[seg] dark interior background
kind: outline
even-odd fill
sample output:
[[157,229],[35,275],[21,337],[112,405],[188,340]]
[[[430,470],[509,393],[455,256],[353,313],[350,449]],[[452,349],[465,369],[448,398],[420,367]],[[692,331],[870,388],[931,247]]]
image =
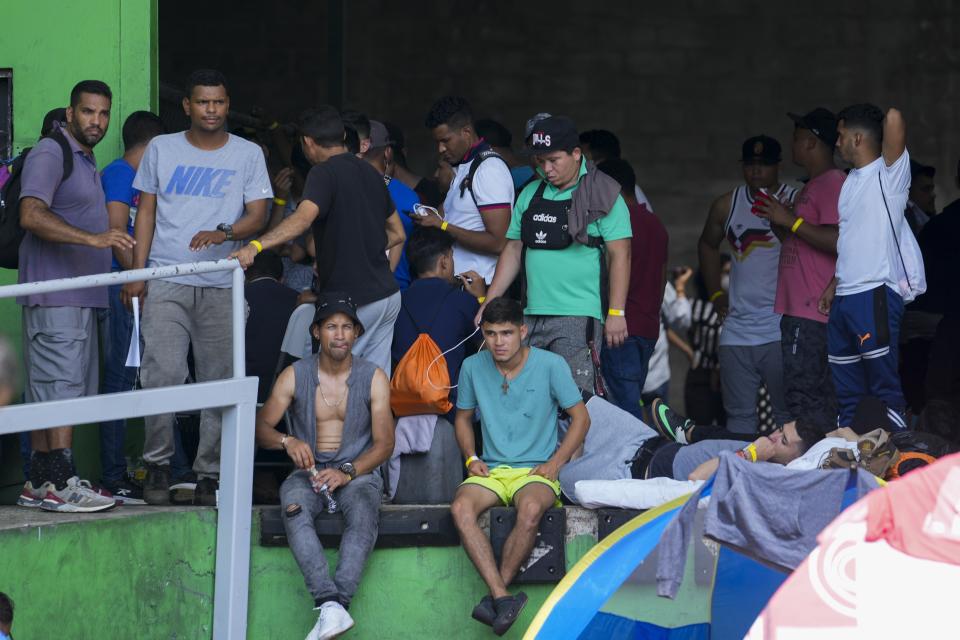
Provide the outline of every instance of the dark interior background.
[[[710,201],[739,182],[738,151],[744,138],[762,132],[780,139],[786,150],[781,174],[794,185],[802,172],[790,163],[789,144],[793,125],[784,113],[825,106],[836,111],[852,102],[871,101],[883,107],[898,106],[906,115],[911,156],[936,167],[939,208],[959,195],[954,180],[959,152],[956,106],[960,100],[960,9],[948,0],[762,2],[758,0],[728,3],[693,0],[662,2],[591,2],[560,0],[549,2],[390,2],[379,0],[287,0],[273,4],[212,0],[203,3],[159,2],[160,81],[179,87],[191,69],[207,66],[222,69],[231,83],[232,108],[243,113],[259,107],[288,122],[306,107],[328,102],[358,108],[372,117],[393,121],[404,128],[412,168],[432,174],[435,155],[423,118],[433,99],[447,93],[461,94],[470,100],[478,117],[495,117],[513,131],[517,146],[525,120],[538,110],[573,116],[581,130],[604,127],[616,132],[645,192],[670,231],[672,262],[694,262],[696,240]],[[179,107],[166,102],[163,109],[175,119]]]

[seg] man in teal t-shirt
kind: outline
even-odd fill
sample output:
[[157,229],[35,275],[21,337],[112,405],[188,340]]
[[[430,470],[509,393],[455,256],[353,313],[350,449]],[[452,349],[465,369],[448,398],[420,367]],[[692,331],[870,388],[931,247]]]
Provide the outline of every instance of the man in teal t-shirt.
[[[582,397],[564,360],[554,353],[521,345],[527,333],[521,306],[515,301],[499,297],[484,308],[481,324],[486,350],[464,360],[459,377],[455,431],[469,475],[457,492],[450,509],[464,548],[491,592],[473,610],[473,617],[502,635],[516,619],[526,602],[526,594],[510,595],[506,589],[533,548],[542,514],[557,502],[560,493],[559,470],[583,443],[590,421]],[[494,505],[516,506],[517,521],[505,544],[499,569],[489,541],[477,523],[480,515]],[[483,456],[478,458],[473,428],[474,412],[479,411],[483,441]],[[558,409],[565,410],[572,420],[558,448]]]
[[[526,323],[529,328],[528,344],[560,354],[568,363],[579,388],[601,394],[596,377],[593,350],[599,358],[601,324],[607,346],[621,346],[627,334],[624,310],[629,283],[631,223],[628,209],[616,185],[605,183],[606,178],[587,162],[582,153],[575,125],[568,117],[556,116],[538,122],[531,136],[531,148],[537,159],[539,179],[527,185],[518,197],[506,236],[507,243],[499,258],[493,281],[487,295],[490,299],[504,294],[524,266],[526,282]],[[609,309],[602,307],[603,268],[608,268]],[[573,194],[587,183],[592,191],[585,199],[586,204],[578,207]],[[596,219],[589,215],[604,200],[609,203]]]

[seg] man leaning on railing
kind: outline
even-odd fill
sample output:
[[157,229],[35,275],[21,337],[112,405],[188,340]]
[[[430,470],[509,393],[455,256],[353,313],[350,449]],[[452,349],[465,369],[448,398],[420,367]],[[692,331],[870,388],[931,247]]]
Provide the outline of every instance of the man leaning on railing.
[[[20,247],[18,276],[21,283],[109,272],[112,249],[129,251],[135,242],[122,229],[109,229],[108,215],[93,148],[105,135],[109,124],[112,96],[106,83],[89,80],[78,83],[71,92],[66,128],[56,128],[54,134],[39,141],[25,160],[20,191],[20,222],[26,233]],[[19,296],[16,301],[22,306],[26,402],[44,402],[98,394],[99,360],[97,336],[97,311],[107,307],[106,287]],[[31,432],[30,475],[18,500],[18,505],[58,512],[92,512],[115,507],[113,496],[99,494],[86,480],[79,479],[71,452],[72,425]],[[70,151],[72,162],[65,162],[64,153]],[[68,176],[63,169],[72,165]]]

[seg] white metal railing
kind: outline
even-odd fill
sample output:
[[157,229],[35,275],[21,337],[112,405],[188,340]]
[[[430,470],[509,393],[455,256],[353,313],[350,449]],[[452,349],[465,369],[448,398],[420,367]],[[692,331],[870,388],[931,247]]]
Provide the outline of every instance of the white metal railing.
[[252,469],[254,450],[254,417],[258,383],[256,378],[245,376],[245,311],[243,271],[236,260],[219,260],[12,285],[0,287],[0,299],[18,296],[105,286],[194,274],[232,271],[233,379],[38,403],[0,408],[0,435],[34,430],[185,411],[222,408],[222,427],[215,581],[213,637],[217,640],[235,640],[246,636],[249,576],[252,495]]

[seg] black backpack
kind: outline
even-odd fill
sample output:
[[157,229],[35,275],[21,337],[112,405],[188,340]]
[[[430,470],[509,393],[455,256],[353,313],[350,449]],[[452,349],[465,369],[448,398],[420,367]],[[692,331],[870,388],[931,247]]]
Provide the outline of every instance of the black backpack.
[[[25,233],[20,225],[19,204],[21,185],[21,178],[25,161],[33,147],[24,150],[12,163],[9,169],[10,177],[0,190],[0,267],[14,269],[18,268],[19,248]],[[55,130],[48,136],[60,145],[63,157],[63,172],[61,184],[69,178],[73,169],[73,152],[66,138],[59,130]]]

